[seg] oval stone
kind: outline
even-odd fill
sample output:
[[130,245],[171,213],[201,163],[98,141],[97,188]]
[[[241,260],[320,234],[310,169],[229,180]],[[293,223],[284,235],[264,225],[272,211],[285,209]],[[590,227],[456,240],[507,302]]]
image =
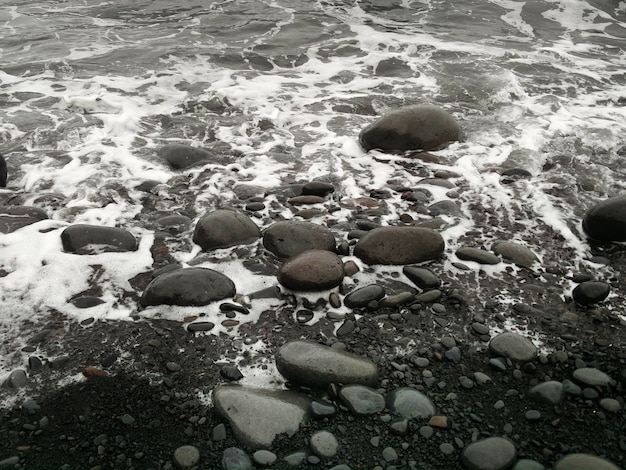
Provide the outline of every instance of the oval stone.
[[593,305],[606,299],[610,292],[610,285],[606,283],[597,281],[585,281],[575,287],[572,292],[572,297],[574,301],[583,306]]
[[554,465],[553,469],[556,470],[619,470],[619,467],[611,462],[600,457],[594,455],[582,453],[576,453],[574,454],[570,454],[563,457]]
[[378,379],[378,371],[376,365],[370,361],[345,351],[306,341],[294,341],[286,344],[280,348],[276,354],[276,365],[278,370],[286,379],[295,384],[316,388],[326,388],[330,383],[353,384],[361,384],[371,386],[376,386]]
[[0,233],[11,233],[21,228],[48,218],[46,212],[39,208],[30,206],[0,206]]
[[514,462],[516,458],[517,452],[513,443],[507,439],[499,437],[492,437],[474,442],[465,447],[461,455],[462,465],[469,470],[504,470],[510,467]]
[[336,245],[335,237],[330,230],[323,226],[308,222],[290,220],[277,222],[271,225],[263,234],[263,243],[264,247],[280,258],[287,258],[311,249],[315,249],[331,251],[335,251]]
[[154,305],[203,306],[215,301],[235,296],[236,290],[233,281],[221,273],[207,268],[194,267],[181,269],[165,273],[152,280],[143,293],[140,304],[144,307]]
[[431,229],[418,227],[381,227],[370,231],[357,242],[354,251],[355,255],[369,265],[375,264],[398,265],[419,263],[439,258],[443,253],[445,246],[444,240],[439,233]]
[[515,361],[528,361],[532,359],[536,356],[537,350],[534,344],[521,335],[514,333],[506,332],[498,335],[491,340],[489,344],[489,347],[492,352],[498,355],[503,356]]
[[585,214],[582,223],[582,228],[589,238],[601,241],[626,241],[626,195],[622,195],[610,198],[595,205]]
[[479,248],[469,247],[460,247],[455,253],[458,258],[465,261],[473,261],[480,264],[486,264],[491,265],[498,264],[500,261],[499,257],[485,250]]
[[375,414],[384,410],[385,406],[385,400],[383,396],[375,390],[369,387],[361,385],[348,385],[341,388],[339,395],[341,400],[353,414],[361,416]]
[[233,246],[237,245],[250,244],[256,241],[261,235],[260,229],[249,217],[244,214],[234,210],[224,209],[220,209],[206,214],[200,218],[196,225],[193,236],[193,242],[199,245],[205,251]]
[[520,267],[530,268],[535,263],[539,261],[538,257],[528,248],[514,242],[506,241],[502,241],[493,246],[493,251],[504,258],[505,260],[510,261]]
[[167,144],[158,151],[159,156],[169,163],[172,169],[184,169],[200,163],[204,163],[211,160],[211,155],[207,150],[183,144]]
[[407,387],[401,387],[394,390],[389,396],[387,402],[389,409],[407,419],[420,418],[424,419],[429,418],[435,414],[436,410],[434,405],[428,397],[422,393],[414,389]]
[[344,300],[344,305],[350,308],[366,307],[372,300],[381,300],[385,295],[385,289],[379,285],[373,284],[371,285],[365,286],[355,289],[346,296]]
[[415,285],[421,289],[431,289],[441,287],[441,281],[439,277],[429,269],[417,266],[403,266],[403,274],[408,277]]
[[450,142],[461,140],[461,129],[453,117],[445,111],[437,107],[428,105],[417,105],[403,108],[388,113],[362,130],[359,136],[359,141],[364,150],[378,149],[385,151],[430,150],[442,147]]
[[280,284],[289,289],[296,291],[318,291],[330,289],[337,286],[342,282],[344,275],[343,264],[340,258],[334,253],[324,250],[308,250],[292,257],[285,261],[280,267],[277,274],[277,278]]
[[136,251],[138,247],[135,237],[128,231],[122,228],[82,224],[68,226],[61,234],[61,239],[64,251],[68,253],[83,254],[96,254],[104,252],[125,252]]

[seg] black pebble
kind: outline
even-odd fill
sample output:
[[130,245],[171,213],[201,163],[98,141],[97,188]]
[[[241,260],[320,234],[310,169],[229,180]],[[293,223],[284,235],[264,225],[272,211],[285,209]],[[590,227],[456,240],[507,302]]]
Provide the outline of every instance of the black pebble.
[[237,381],[242,379],[243,375],[236,366],[225,366],[220,369],[220,374],[225,380],[230,381]]
[[7,166],[5,158],[0,154],[0,187],[6,187],[7,183],[8,174],[7,171]]

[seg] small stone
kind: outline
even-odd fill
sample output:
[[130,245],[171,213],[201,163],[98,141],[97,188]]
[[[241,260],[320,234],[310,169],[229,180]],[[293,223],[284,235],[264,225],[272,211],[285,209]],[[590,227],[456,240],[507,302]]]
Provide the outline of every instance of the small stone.
[[237,447],[231,447],[224,450],[222,457],[222,463],[224,470],[252,470],[253,466],[252,462],[245,452]]
[[267,467],[272,466],[276,462],[277,458],[276,454],[270,451],[266,450],[259,450],[253,453],[252,458],[255,463],[263,467]]
[[225,365],[220,370],[220,374],[225,380],[230,381],[239,381],[244,377],[240,370],[235,366]]
[[565,394],[565,390],[563,384],[557,381],[548,381],[534,386],[529,392],[529,397],[535,401],[552,405],[555,405],[563,401]]
[[379,300],[383,298],[385,294],[385,289],[381,286],[374,284],[358,288],[348,294],[344,299],[344,305],[350,308],[366,307],[371,300]]
[[516,361],[528,361],[536,357],[537,350],[534,344],[521,335],[514,333],[506,332],[498,335],[491,340],[489,344],[489,347],[492,352],[496,354],[510,359]]
[[392,462],[398,459],[398,455],[396,451],[391,447],[387,447],[383,450],[382,455],[386,462]]
[[462,452],[461,459],[463,466],[469,470],[504,470],[510,467],[516,459],[517,452],[515,447],[512,442],[507,439],[499,437],[490,437],[469,444]]
[[612,413],[617,413],[621,411],[622,407],[621,403],[617,400],[612,398],[604,398],[599,401],[599,404],[603,409]]
[[583,367],[575,370],[573,374],[574,379],[581,383],[591,386],[608,386],[612,381],[608,375],[601,371],[597,369],[593,368],[589,368]]
[[577,453],[573,454],[570,454],[563,457],[555,463],[553,470],[619,470],[619,467],[611,462],[602,458],[591,454]]
[[448,455],[450,455],[454,453],[455,451],[455,449],[453,445],[449,443],[442,443],[440,446],[440,450],[443,454]]
[[465,261],[473,261],[480,264],[485,264],[492,265],[500,263],[500,258],[492,253],[482,249],[470,247],[461,247],[455,253],[458,258]]
[[525,416],[526,420],[532,422],[539,421],[541,417],[541,413],[537,410],[528,410],[525,414]]
[[325,431],[318,431],[311,436],[309,444],[313,453],[322,459],[330,459],[336,455],[339,447],[339,444],[336,438],[332,433]]
[[327,418],[335,416],[337,412],[337,409],[333,403],[321,399],[311,401],[311,413],[313,417],[318,418]]
[[196,447],[188,445],[179,447],[175,451],[173,457],[174,464],[181,469],[187,469],[197,465],[200,459],[200,452]]
[[120,418],[122,422],[126,425],[131,425],[135,423],[135,418],[129,414],[126,413]]
[[448,428],[448,420],[446,416],[444,416],[436,415],[431,417],[428,424],[433,427],[437,428],[444,429]]
[[166,363],[166,369],[171,372],[177,372],[181,370],[181,366],[177,363],[172,361]]
[[381,412],[385,407],[385,400],[383,396],[372,388],[360,385],[348,385],[340,389],[339,396],[342,401],[352,413],[358,416],[375,414]]

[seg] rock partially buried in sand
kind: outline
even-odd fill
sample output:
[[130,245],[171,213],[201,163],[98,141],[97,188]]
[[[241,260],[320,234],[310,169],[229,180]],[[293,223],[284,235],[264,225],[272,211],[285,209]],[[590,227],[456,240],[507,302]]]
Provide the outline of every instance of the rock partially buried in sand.
[[236,291],[233,281],[226,276],[216,271],[210,269],[197,267],[180,269],[163,274],[152,280],[145,290],[141,299],[141,305],[145,307],[155,305],[202,306],[221,299],[233,297]]
[[280,348],[276,354],[276,365],[279,371],[286,379],[295,384],[322,389],[332,383],[351,384],[360,384],[375,387],[378,381],[378,371],[376,365],[368,360],[347,352],[334,349],[327,346],[305,341],[294,341],[286,344]]
[[595,455],[580,453],[576,453],[574,454],[570,454],[563,457],[554,465],[554,470],[619,470],[619,467],[614,464],[613,463]]
[[327,227],[307,222],[291,220],[277,222],[268,227],[263,234],[263,243],[264,247],[280,258],[287,258],[311,249],[334,251],[336,246],[336,242],[334,236]]
[[64,251],[69,253],[82,254],[96,254],[104,252],[125,252],[136,251],[138,247],[135,237],[128,231],[121,228],[81,224],[68,226],[61,234],[61,239]]
[[582,225],[584,231],[589,238],[600,241],[612,241],[621,242],[626,241],[626,195],[615,196],[597,204],[588,211],[583,218]]
[[399,265],[419,263],[441,257],[445,247],[445,242],[439,233],[431,229],[418,227],[382,227],[371,230],[357,242],[353,254],[368,264]]
[[499,437],[491,437],[471,443],[464,448],[461,455],[461,460],[464,468],[471,470],[504,470],[509,468],[515,461],[517,454],[516,448],[512,442],[507,439]]
[[277,274],[277,278],[280,284],[289,289],[296,291],[318,291],[330,289],[337,286],[342,282],[344,275],[344,270],[342,261],[336,254],[325,250],[309,250],[292,257],[285,261],[280,267]]
[[261,233],[258,227],[249,217],[244,214],[234,210],[224,209],[219,209],[206,214],[197,222],[193,236],[193,242],[199,245],[205,251],[239,245],[249,244],[253,243],[261,237]]
[[359,138],[360,143],[364,150],[379,149],[383,151],[433,150],[451,142],[460,140],[461,136],[460,127],[451,115],[438,107],[427,105],[417,105],[396,110],[387,114],[361,131]]

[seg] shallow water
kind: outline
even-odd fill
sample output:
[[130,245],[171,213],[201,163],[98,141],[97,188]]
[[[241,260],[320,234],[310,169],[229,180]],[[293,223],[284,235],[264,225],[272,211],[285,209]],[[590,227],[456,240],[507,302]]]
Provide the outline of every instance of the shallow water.
[[[86,274],[94,263],[105,265],[106,303],[97,316],[124,319],[136,313],[135,305],[123,301],[129,278],[150,268],[155,216],[175,212],[200,214],[234,200],[233,185],[243,182],[273,188],[292,182],[328,177],[338,186],[333,201],[368,196],[372,190],[401,186],[417,187],[422,178],[442,169],[462,175],[454,179],[465,216],[443,231],[449,254],[462,242],[489,247],[496,239],[511,239],[531,246],[546,264],[567,259],[572,272],[589,267],[590,248],[580,228],[580,216],[595,202],[624,191],[626,143],[626,2],[610,0],[402,1],[182,1],[105,2],[91,1],[16,2],[0,7],[0,150],[9,164],[9,186],[0,194],[5,201],[43,207],[52,220],[0,238],[0,263],[8,275],[0,279],[5,312],[0,322],[6,342],[4,367],[13,367],[10,352],[20,346],[19,323],[27,318],[39,318],[52,308],[80,319],[84,316],[66,301],[87,287]],[[465,140],[437,153],[437,164],[361,151],[357,133],[386,110],[417,103],[433,103],[451,112],[464,128]],[[141,249],[131,256],[103,255],[96,260],[61,253],[57,232],[40,232],[74,223],[93,223],[126,227],[141,239]],[[177,173],[156,156],[161,145],[173,142],[209,147],[223,154],[223,161]],[[179,182],[195,195],[192,207],[165,188],[154,215],[146,214],[139,185],[149,180],[174,186]],[[233,276],[241,294],[273,283],[268,276],[251,276],[228,254],[222,252],[220,269]],[[386,200],[388,210],[381,222],[393,224],[406,209],[399,197]],[[533,177],[504,185],[498,170],[523,167]],[[182,242],[173,254],[183,264],[192,260],[199,249]],[[331,215],[337,225],[349,220],[353,212],[345,207]],[[448,199],[445,189],[429,187],[436,200]],[[272,221],[267,212],[257,222],[263,227]],[[447,261],[444,268],[454,275],[456,269]]]

